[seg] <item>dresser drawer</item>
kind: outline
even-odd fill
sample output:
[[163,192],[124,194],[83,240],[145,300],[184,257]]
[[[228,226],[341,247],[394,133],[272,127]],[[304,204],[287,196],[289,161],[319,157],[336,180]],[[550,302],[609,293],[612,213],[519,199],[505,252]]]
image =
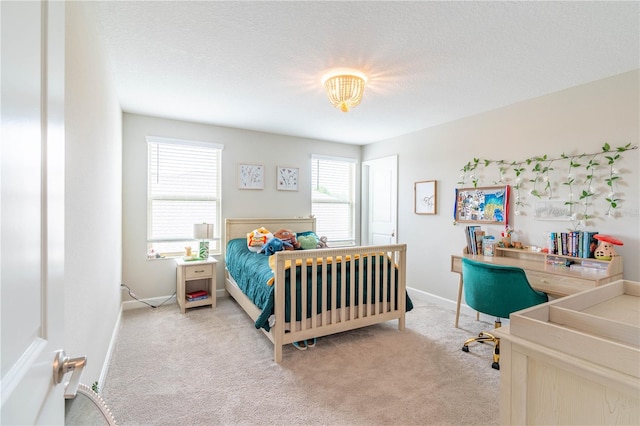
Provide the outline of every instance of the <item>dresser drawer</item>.
[[207,278],[213,275],[213,264],[202,264],[200,265],[193,265],[185,267],[185,279],[189,280],[192,279]]

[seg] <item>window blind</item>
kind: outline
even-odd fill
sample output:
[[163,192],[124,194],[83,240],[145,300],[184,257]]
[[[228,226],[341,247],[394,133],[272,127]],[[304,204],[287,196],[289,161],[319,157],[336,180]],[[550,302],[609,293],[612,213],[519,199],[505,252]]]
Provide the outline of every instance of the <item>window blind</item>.
[[[220,219],[220,200],[221,158],[222,146],[217,144],[152,137],[147,137],[148,151],[147,243],[149,252],[153,252],[168,256],[174,256],[183,254],[187,245],[195,249],[198,244],[193,238],[193,225],[197,223],[214,223],[214,229],[219,229]],[[211,241],[210,250],[214,252],[220,252],[217,241]]]
[[329,157],[312,156],[312,213],[316,218],[316,233],[321,236],[326,236],[331,246],[338,246],[355,245],[355,169],[356,161],[352,159],[345,159]]

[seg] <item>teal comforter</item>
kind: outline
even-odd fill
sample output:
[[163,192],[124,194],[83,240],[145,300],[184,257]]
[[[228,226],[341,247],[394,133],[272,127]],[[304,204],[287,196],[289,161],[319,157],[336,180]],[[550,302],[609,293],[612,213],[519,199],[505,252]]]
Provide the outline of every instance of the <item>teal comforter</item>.
[[[249,251],[245,238],[229,240],[227,247],[225,260],[226,268],[244,294],[262,311],[255,323],[255,327],[269,330],[269,317],[273,314],[274,300],[274,287],[267,284],[273,277],[273,272],[269,264],[269,256]],[[307,283],[308,287],[307,294],[311,294],[312,276],[316,273],[318,285],[322,282],[322,275],[319,266],[315,272],[312,267],[307,266]],[[345,268],[347,286],[346,293],[346,306],[351,306],[349,282],[349,268]],[[375,279],[376,270],[375,263],[381,264],[389,259],[382,257],[373,257],[372,273]],[[363,259],[354,259],[357,274],[358,262],[364,261],[364,282],[366,282],[368,257]],[[289,313],[289,292],[287,286],[285,301],[285,311]],[[413,307],[411,300],[407,294],[406,301],[406,311],[410,311]],[[301,266],[296,267],[297,286],[300,286]],[[319,290],[317,312],[321,313],[322,305],[322,296]],[[330,263],[327,267],[327,280],[331,280],[333,272]],[[326,296],[327,306],[331,306],[331,293],[330,288]],[[337,283],[341,282],[342,268],[337,268]],[[343,307],[339,290],[337,300],[337,308]],[[310,296],[307,302],[307,312],[312,313]],[[373,289],[370,301],[376,301],[376,289]],[[355,305],[358,305],[358,288],[357,283],[355,291],[356,296]],[[289,270],[286,274],[286,285],[289,286]],[[377,291],[378,300],[382,300],[382,291]],[[296,320],[300,321],[302,312],[298,311]],[[368,298],[365,286],[363,298]],[[301,306],[301,301],[297,300],[296,306]],[[291,318],[287,315],[285,321],[289,322]]]

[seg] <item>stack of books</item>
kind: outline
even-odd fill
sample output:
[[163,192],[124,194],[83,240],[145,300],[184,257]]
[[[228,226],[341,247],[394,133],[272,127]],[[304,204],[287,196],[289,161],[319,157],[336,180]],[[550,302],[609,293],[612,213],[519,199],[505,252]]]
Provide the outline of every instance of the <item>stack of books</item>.
[[203,290],[200,290],[196,291],[190,292],[186,294],[186,299],[188,302],[205,299],[209,297],[209,293],[207,291]]
[[465,230],[467,245],[467,252],[470,254],[483,254],[482,240],[485,235],[485,231],[482,230],[480,226],[466,226]]
[[571,232],[549,232],[549,254],[554,254],[585,258],[595,258],[595,249],[599,242],[593,237],[599,232],[576,231]]

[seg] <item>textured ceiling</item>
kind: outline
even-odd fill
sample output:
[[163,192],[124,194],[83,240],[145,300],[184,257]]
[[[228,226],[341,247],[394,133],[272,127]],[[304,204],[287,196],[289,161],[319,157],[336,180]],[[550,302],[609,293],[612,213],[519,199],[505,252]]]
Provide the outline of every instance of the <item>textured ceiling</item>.
[[[267,2],[100,1],[87,3],[107,52],[123,111],[274,133],[365,145],[581,84],[640,68],[640,2]],[[361,105],[346,114],[330,106],[319,80],[332,67],[356,67],[370,77]]]

